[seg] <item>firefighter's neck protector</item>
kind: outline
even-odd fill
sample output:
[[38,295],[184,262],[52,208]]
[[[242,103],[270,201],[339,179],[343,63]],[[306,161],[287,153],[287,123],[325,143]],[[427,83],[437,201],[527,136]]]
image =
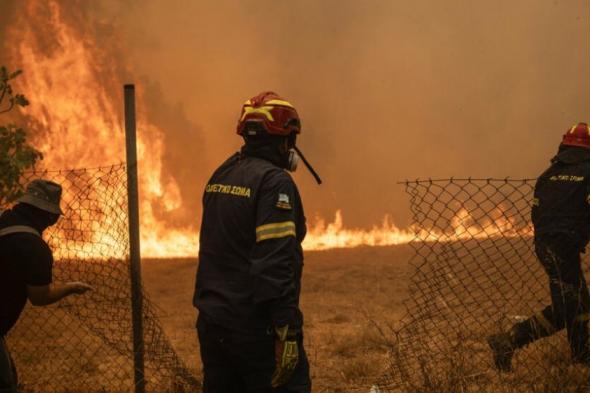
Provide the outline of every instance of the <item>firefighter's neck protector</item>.
[[299,161],[302,161],[308,169],[318,184],[323,182],[317,173],[306,159],[301,151],[295,144],[296,134],[292,134],[288,136],[281,136],[268,134],[262,124],[258,122],[250,122],[245,125],[243,135],[245,142],[242,152],[247,155],[255,156],[266,159],[285,169],[293,172],[297,169]]
[[283,147],[285,144],[284,137],[271,136],[267,135],[259,135],[254,137],[250,136],[244,136],[245,143],[242,149],[242,154],[249,156],[253,156],[267,160],[280,167],[288,170],[290,166],[289,157],[289,152]]

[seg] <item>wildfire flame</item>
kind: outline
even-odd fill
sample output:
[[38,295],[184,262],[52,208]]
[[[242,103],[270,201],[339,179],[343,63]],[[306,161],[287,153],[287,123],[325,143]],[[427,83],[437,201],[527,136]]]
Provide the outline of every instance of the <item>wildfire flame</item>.
[[518,224],[516,219],[506,217],[502,208],[500,206],[489,214],[490,218],[484,219],[476,219],[466,208],[461,208],[450,221],[450,226],[446,230],[434,228],[424,228],[414,225],[404,229],[400,229],[393,224],[389,216],[385,216],[380,226],[374,226],[371,230],[345,228],[343,224],[342,212],[338,209],[333,222],[326,224],[323,219],[319,219],[311,228],[303,244],[304,248],[308,250],[322,250],[334,248],[346,248],[362,246],[388,246],[408,243],[415,240],[447,242],[484,239],[499,237],[507,238],[528,237],[533,235],[533,228],[529,225],[523,226]]
[[[123,83],[108,71],[116,68],[105,48],[99,46],[66,20],[59,1],[51,0],[47,2],[28,1],[23,6],[23,20],[30,23],[19,23],[9,31],[9,42],[16,43],[9,48],[10,58],[19,60],[19,67],[25,71],[19,82],[19,89],[30,96],[32,103],[24,112],[32,121],[34,129],[43,131],[36,133],[33,143],[45,154],[44,167],[52,169],[93,167],[124,160],[124,134],[120,116],[121,96],[113,96],[112,91],[120,91]],[[177,209],[182,203],[178,184],[172,179],[162,179],[164,143],[164,131],[146,121],[147,108],[143,104],[141,86],[138,86],[138,147],[140,182],[140,207],[142,255],[152,257],[171,257],[194,256],[198,254],[198,232],[190,228],[174,228],[158,218],[160,214]],[[370,229],[349,229],[343,225],[342,211],[338,210],[332,223],[319,218],[310,227],[303,247],[308,250],[323,250],[333,248],[366,246],[384,246],[406,243],[416,238],[416,233],[424,241],[448,241],[498,235],[513,236],[530,234],[531,228],[519,229],[508,219],[502,219],[501,211],[493,225],[476,224],[467,210],[460,210],[451,223],[451,232],[434,230],[427,233],[416,227],[400,229],[393,224],[389,216],[385,216],[381,224]],[[41,46],[38,28],[43,23],[45,32],[50,31],[53,44],[49,49]],[[103,221],[92,223],[95,230],[112,224],[106,216]]]
[[[56,1],[50,1],[44,4],[29,0],[23,8],[23,19],[31,21],[9,31],[10,41],[18,43],[11,48],[11,58],[18,59],[25,73],[19,81],[19,88],[30,96],[33,103],[23,111],[32,122],[32,128],[42,131],[35,133],[33,143],[46,155],[42,163],[45,168],[54,169],[94,167],[122,161],[125,156],[124,133],[120,116],[121,97],[111,96],[109,92],[121,90],[122,83],[107,71],[116,68],[108,62],[110,54],[83,35],[73,26],[65,21],[60,3]],[[142,104],[140,86],[138,92],[138,149],[140,180],[140,211],[142,230],[142,249],[147,256],[194,255],[197,235],[180,230],[168,228],[167,223],[156,219],[156,206],[165,212],[174,210],[182,203],[178,185],[173,179],[166,179],[166,185],[162,180],[163,131],[144,121],[147,109]],[[52,47],[49,51],[41,45],[37,23],[47,24],[46,29],[52,32]],[[107,226],[110,222],[106,222],[93,224]]]
[[320,218],[310,228],[303,244],[304,248],[308,250],[322,250],[334,248],[347,248],[361,246],[383,246],[407,243],[415,238],[415,233],[412,228],[401,230],[394,225],[388,215],[384,216],[381,226],[375,226],[369,230],[357,229],[349,229],[344,227],[341,209],[337,210],[333,222],[326,224],[325,220]]

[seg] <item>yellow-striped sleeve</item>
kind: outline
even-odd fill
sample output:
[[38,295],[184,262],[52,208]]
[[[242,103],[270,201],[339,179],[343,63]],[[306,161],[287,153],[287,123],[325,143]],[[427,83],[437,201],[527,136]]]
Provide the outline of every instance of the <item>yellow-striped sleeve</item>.
[[281,238],[289,236],[296,237],[295,224],[293,221],[285,221],[287,222],[272,223],[259,226],[256,229],[256,241],[258,242],[269,239],[277,238]]

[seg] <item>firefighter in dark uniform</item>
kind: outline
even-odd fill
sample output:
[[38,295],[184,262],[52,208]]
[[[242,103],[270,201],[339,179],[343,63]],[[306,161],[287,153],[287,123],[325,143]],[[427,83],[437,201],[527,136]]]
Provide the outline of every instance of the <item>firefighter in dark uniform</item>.
[[18,382],[16,369],[9,352],[4,337],[16,323],[27,301],[36,306],[43,306],[55,303],[65,297],[74,294],[81,294],[91,289],[87,284],[79,282],[54,283],[52,278],[53,256],[50,248],[42,238],[43,231],[57,222],[61,214],[60,202],[62,189],[60,185],[46,180],[38,179],[32,181],[27,187],[26,192],[11,209],[4,211],[0,216],[0,393],[12,393],[17,391]]
[[291,104],[272,92],[264,92],[246,102],[243,106],[236,132],[244,138],[245,143],[240,152],[233,155],[214,172],[204,191],[198,268],[193,303],[199,311],[197,326],[204,376],[204,393],[247,392],[311,392],[309,365],[302,343],[303,317],[299,307],[303,261],[302,242],[306,232],[304,213],[297,187],[288,172],[295,169],[299,157],[294,144],[301,129],[298,113]]
[[514,351],[538,339],[549,336],[565,328],[571,352],[572,360],[577,363],[590,364],[590,351],[588,347],[588,320],[590,309],[590,297],[581,266],[580,254],[584,252],[587,243],[590,238],[590,130],[586,123],[577,123],[564,136],[557,155],[551,160],[551,166],[538,178],[535,188],[532,212],[535,252],[548,276],[552,303],[536,314],[524,321],[514,325],[510,331],[488,337],[488,342],[493,352],[495,365],[500,371],[510,371],[512,358]]

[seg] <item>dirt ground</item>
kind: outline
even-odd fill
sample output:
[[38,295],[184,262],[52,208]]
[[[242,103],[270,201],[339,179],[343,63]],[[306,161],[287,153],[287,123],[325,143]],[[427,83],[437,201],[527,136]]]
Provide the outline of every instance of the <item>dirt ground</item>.
[[[305,318],[305,345],[310,361],[314,392],[368,392],[371,385],[384,369],[387,355],[387,339],[382,336],[392,327],[396,327],[405,312],[403,302],[407,294],[408,282],[411,272],[408,261],[412,254],[411,248],[405,245],[389,247],[368,247],[310,252],[306,252],[301,303]],[[166,333],[180,356],[197,375],[201,375],[199,351],[195,328],[196,312],[191,304],[197,263],[197,259],[174,259],[170,260],[145,260],[143,266],[143,280],[150,297],[159,308],[159,315]]]

